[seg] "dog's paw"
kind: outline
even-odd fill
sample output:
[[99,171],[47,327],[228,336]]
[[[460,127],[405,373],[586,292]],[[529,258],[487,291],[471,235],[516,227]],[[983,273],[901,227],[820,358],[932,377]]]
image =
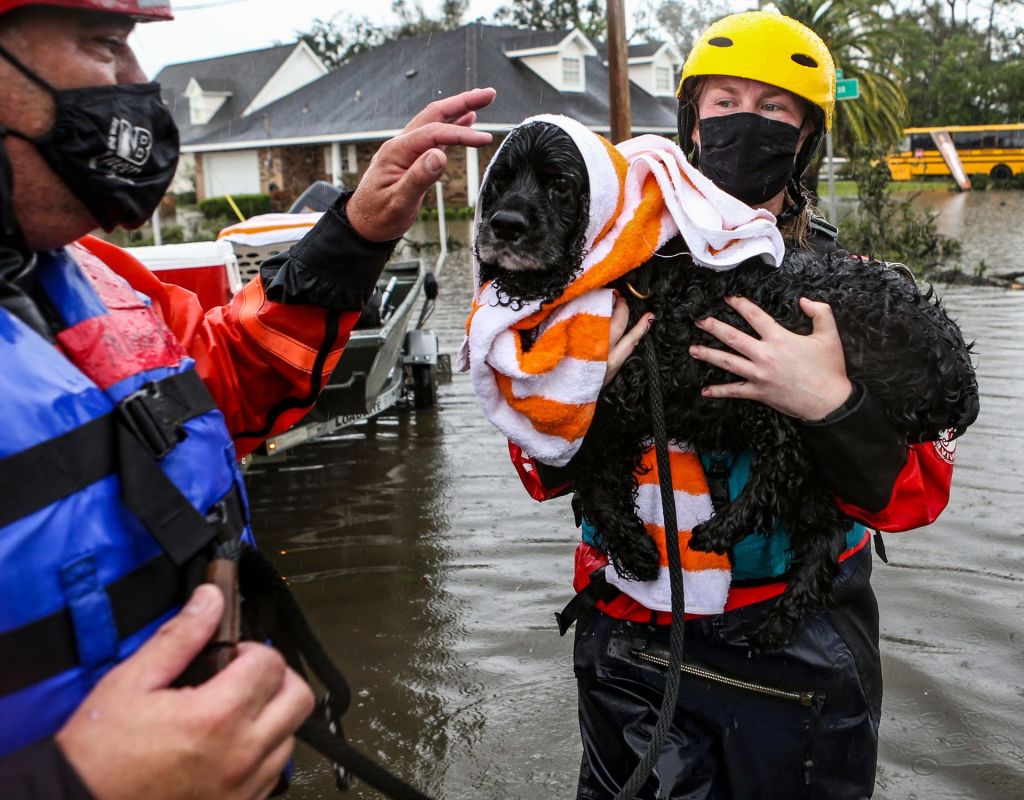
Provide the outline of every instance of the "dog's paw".
[[731,544],[721,537],[717,526],[713,525],[714,518],[694,527],[689,542],[689,548],[702,552],[713,552],[719,555],[726,554]]

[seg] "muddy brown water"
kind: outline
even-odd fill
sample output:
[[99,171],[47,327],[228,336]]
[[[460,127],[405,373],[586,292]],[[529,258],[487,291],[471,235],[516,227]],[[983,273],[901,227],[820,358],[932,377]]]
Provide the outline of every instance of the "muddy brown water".
[[[572,555],[577,536],[566,499],[538,505],[526,496],[510,464],[504,439],[482,418],[465,375],[440,385],[438,407],[426,412],[396,411],[330,441],[297,447],[285,461],[257,463],[248,475],[257,538],[290,580],[313,625],[352,683],[354,702],[345,722],[350,740],[439,800],[545,800],[574,797],[579,754],[570,636],[560,640],[551,616],[568,598]],[[891,800],[1024,798],[1024,552],[1019,525],[1024,514],[1019,463],[1024,441],[1020,420],[1024,381],[1024,292],[951,286],[943,296],[976,348],[983,402],[980,419],[958,444],[953,492],[947,512],[930,528],[886,536],[889,564],[876,563],[874,583],[881,607],[885,689],[876,798]],[[457,349],[470,290],[470,271],[465,250],[453,254],[440,277],[441,293],[431,324],[447,353]],[[319,758],[300,745],[290,798],[338,797],[331,777]],[[349,798],[379,797],[366,786],[356,785]]]

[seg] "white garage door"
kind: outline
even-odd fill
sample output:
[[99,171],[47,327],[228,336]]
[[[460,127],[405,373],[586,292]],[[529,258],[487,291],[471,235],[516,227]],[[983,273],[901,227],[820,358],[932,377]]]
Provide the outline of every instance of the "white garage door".
[[207,197],[216,197],[228,194],[255,194],[260,192],[259,168],[257,151],[253,150],[235,151],[203,154],[204,189]]

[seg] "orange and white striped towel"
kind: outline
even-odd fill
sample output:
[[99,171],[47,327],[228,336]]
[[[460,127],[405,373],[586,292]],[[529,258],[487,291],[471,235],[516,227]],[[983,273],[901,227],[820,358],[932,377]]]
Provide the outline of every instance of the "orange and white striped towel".
[[305,234],[315,226],[322,216],[322,212],[310,212],[301,214],[281,213],[270,213],[255,216],[222,229],[216,238],[249,247],[260,247],[270,245],[287,243],[301,239]]
[[[669,454],[678,530],[686,613],[697,614],[718,614],[723,612],[731,580],[731,567],[728,556],[690,550],[689,541],[694,526],[712,517],[713,511],[703,467],[697,454],[684,446],[669,444]],[[639,487],[636,504],[636,513],[657,545],[660,559],[659,574],[653,581],[636,581],[620,576],[610,562],[605,571],[606,580],[647,608],[658,611],[671,611],[671,592],[664,520],[656,458],[652,446],[644,453],[638,475]]]
[[[616,147],[578,122],[562,116],[543,115],[525,120],[522,125],[540,121],[557,125],[568,134],[581,152],[588,169],[590,209],[582,270],[557,299],[541,307],[541,301],[526,302],[520,307],[500,305],[493,283],[477,288],[457,366],[471,373],[478,401],[486,417],[529,456],[560,467],[576,453],[590,424],[603,381],[608,358],[613,292],[603,287],[643,263],[676,234],[682,232],[697,263],[722,270],[758,254],[774,265],[780,264],[784,249],[773,215],[763,210],[754,210],[717,188],[686,161],[681,151],[666,138],[642,136]],[[524,352],[519,331],[537,329],[533,347]]]

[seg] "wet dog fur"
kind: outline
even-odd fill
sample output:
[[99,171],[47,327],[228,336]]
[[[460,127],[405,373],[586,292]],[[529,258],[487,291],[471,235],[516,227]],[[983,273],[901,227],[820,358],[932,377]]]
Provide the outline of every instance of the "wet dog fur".
[[[789,330],[810,334],[811,323],[798,306],[800,296],[830,303],[842,339],[848,375],[881,404],[906,443],[937,440],[948,428],[960,433],[978,416],[978,391],[968,345],[931,290],[922,294],[908,277],[880,262],[866,262],[841,252],[827,255],[790,250],[779,269],[754,259],[721,273],[696,266],[678,238],[650,261],[650,298],[639,301],[624,286],[635,274],[617,282],[621,293],[629,302],[631,325],[649,310],[657,316],[650,333],[657,354],[669,440],[689,443],[700,453],[754,451],[749,480],[739,496],[692,532],[691,548],[724,553],[752,531],[770,532],[780,523],[790,535],[792,559],[786,591],[750,634],[751,646],[766,651],[784,644],[805,614],[826,602],[851,520],[838,509],[805,445],[798,421],[757,402],[705,398],[700,391],[705,385],[735,381],[736,377],[688,355],[691,343],[726,348],[694,323],[711,315],[751,334],[750,326],[723,300],[727,296],[747,296]],[[577,163],[569,170],[577,184],[586,185],[584,163],[568,136],[555,126],[538,123],[514,132],[521,140],[502,150],[490,172],[502,181],[485,187],[477,233],[482,272],[500,282],[510,301],[555,296],[579,268],[578,240],[563,230],[568,220],[585,229],[587,200],[578,193],[561,194],[558,205],[537,174],[550,177],[564,167],[570,147]],[[569,468],[586,515],[603,538],[603,545],[620,574],[647,581],[658,575],[657,549],[634,511],[642,450],[653,437],[648,378],[640,354],[633,354],[602,394],[586,440]],[[510,207],[527,220],[555,219],[551,243],[528,225],[520,239],[503,238],[492,228],[495,215]],[[546,147],[558,150],[548,166],[544,166]]]

